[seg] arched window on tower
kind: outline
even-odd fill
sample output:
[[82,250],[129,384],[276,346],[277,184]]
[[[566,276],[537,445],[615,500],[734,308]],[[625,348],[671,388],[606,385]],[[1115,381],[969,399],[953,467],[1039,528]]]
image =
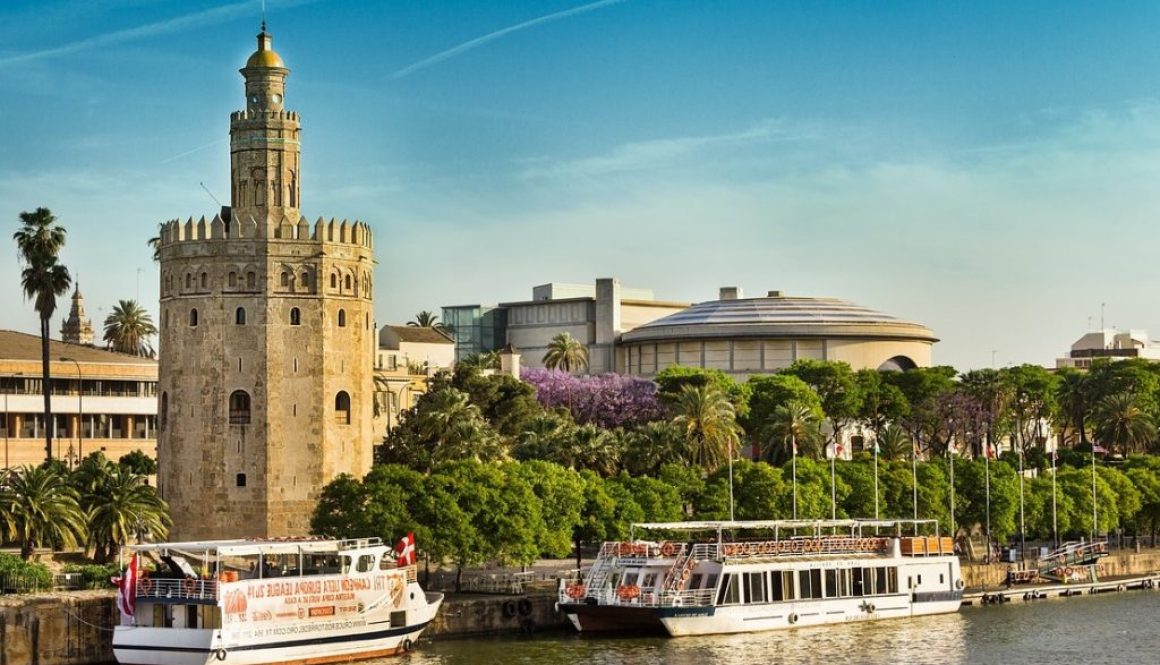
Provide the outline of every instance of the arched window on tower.
[[335,400],[335,423],[349,425],[351,422],[351,403],[349,394],[343,390],[337,393]]
[[237,271],[231,271],[228,275],[228,286],[234,289],[237,285]]
[[338,289],[338,278],[336,273],[332,273],[330,277],[330,289]]
[[344,284],[344,288],[348,291],[352,290],[352,279],[349,274],[345,276]]
[[190,327],[196,327],[198,324],[198,310],[195,308],[190,310],[189,319],[189,323]]
[[202,272],[200,275],[200,286],[203,290],[208,288],[208,276],[206,272]]
[[237,307],[235,314],[235,325],[246,325],[246,310],[242,307]]
[[251,421],[251,402],[249,394],[242,390],[238,390],[231,393],[229,400],[229,424],[236,425],[249,424]]
[[246,275],[246,283],[247,289],[251,290],[255,290],[257,288],[256,283],[256,273],[253,271],[248,271]]
[[290,325],[296,326],[300,325],[301,321],[301,314],[299,308],[295,307],[290,310]]
[[192,274],[188,273],[185,276],[185,289],[192,289]]
[[346,315],[344,309],[338,309],[338,327],[346,327]]
[[282,287],[289,287],[290,281],[290,277],[288,271],[282,271],[280,278],[280,283]]
[[301,284],[303,288],[308,289],[310,288],[310,276],[308,272],[303,272],[301,275]]

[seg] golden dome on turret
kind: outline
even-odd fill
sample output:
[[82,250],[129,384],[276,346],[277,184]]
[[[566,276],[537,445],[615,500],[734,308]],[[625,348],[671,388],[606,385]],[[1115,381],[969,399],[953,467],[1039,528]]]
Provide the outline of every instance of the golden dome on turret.
[[264,22],[260,33],[257,37],[258,49],[247,59],[246,68],[285,68],[283,60],[272,48],[272,36],[266,32]]

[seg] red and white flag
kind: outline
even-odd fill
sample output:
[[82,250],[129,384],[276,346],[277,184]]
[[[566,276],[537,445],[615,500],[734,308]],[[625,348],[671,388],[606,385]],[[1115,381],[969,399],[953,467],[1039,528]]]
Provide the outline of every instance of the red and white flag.
[[396,559],[397,566],[400,567],[417,564],[417,554],[415,546],[414,532],[410,532],[400,540],[395,547]]
[[116,600],[117,606],[122,616],[126,618],[132,618],[135,613],[135,599],[139,573],[138,566],[138,554],[134,553],[128,565],[120,577],[114,577],[110,579],[118,590]]

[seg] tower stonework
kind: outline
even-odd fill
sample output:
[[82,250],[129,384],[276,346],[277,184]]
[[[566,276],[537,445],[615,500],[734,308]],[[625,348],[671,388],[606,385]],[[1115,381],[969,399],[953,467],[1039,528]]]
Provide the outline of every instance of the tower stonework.
[[301,535],[309,532],[309,519],[322,486],[341,473],[364,476],[372,462],[373,361],[375,338],[372,297],[373,243],[371,230],[362,222],[308,221],[299,211],[299,118],[284,108],[286,69],[263,26],[257,49],[240,71],[245,79],[246,107],[231,114],[231,206],[212,219],[171,220],[162,226],[160,248],[159,491],[169,503],[174,524],[170,538],[180,540]]

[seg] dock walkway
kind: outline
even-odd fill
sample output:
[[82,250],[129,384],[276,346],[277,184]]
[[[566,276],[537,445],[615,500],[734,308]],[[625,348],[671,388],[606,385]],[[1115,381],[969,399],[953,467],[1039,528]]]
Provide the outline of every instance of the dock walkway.
[[1109,577],[1096,581],[1044,584],[1024,584],[992,589],[972,589],[963,594],[963,605],[986,605],[1007,603],[1013,600],[1030,601],[1056,597],[1065,597],[1086,594],[1111,593],[1131,590],[1147,590],[1160,588],[1160,572],[1145,575]]

